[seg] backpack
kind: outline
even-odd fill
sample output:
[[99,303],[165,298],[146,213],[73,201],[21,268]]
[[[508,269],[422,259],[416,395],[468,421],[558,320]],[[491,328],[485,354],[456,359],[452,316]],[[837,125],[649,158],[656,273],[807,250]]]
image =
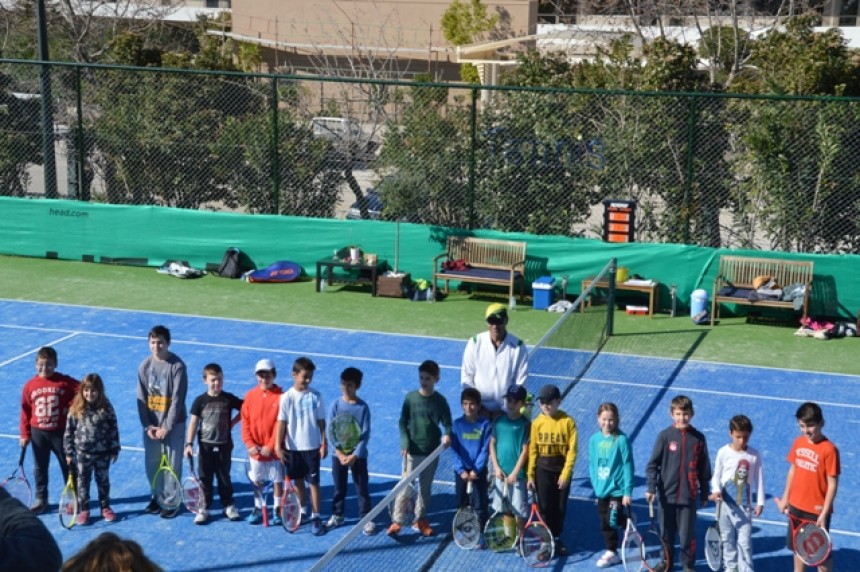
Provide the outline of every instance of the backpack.
[[238,248],[231,247],[227,249],[216,272],[218,276],[227,278],[236,279],[240,278],[245,271],[255,269],[255,265],[249,261]]

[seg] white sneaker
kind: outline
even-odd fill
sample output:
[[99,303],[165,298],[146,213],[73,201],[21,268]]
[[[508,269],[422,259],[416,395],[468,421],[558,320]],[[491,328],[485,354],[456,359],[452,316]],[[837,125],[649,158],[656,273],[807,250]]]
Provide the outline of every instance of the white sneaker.
[[326,528],[331,529],[335,528],[343,524],[345,518],[341,515],[336,515],[332,514],[330,518],[325,524]]
[[616,565],[620,563],[620,559],[616,552],[611,551],[607,549],[597,562],[597,568],[604,568]]
[[224,515],[231,521],[236,521],[241,520],[241,516],[238,510],[232,504],[224,509]]
[[196,513],[194,520],[194,524],[200,525],[204,524],[208,521],[209,515],[207,510],[201,509]]
[[368,536],[371,535],[375,534],[376,530],[376,524],[372,521],[368,521],[363,528],[363,533]]

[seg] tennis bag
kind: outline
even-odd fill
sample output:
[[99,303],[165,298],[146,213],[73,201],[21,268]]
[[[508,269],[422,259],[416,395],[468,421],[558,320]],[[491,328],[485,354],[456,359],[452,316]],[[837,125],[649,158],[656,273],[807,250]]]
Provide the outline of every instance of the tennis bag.
[[255,270],[255,266],[246,255],[237,248],[232,247],[227,249],[217,270],[216,275],[227,278],[236,279],[240,278],[244,272],[251,270]]
[[293,262],[287,261],[279,261],[261,269],[247,272],[243,275],[243,279],[252,283],[282,283],[295,281],[301,276],[302,272],[301,266]]

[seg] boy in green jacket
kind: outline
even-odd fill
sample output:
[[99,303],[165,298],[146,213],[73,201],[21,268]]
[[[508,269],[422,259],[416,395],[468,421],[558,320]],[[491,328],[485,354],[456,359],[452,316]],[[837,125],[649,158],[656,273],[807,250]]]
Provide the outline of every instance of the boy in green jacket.
[[[447,447],[451,443],[452,421],[451,411],[445,397],[435,391],[435,385],[440,377],[440,367],[435,361],[426,360],[419,367],[419,389],[408,393],[404,399],[399,424],[401,448],[401,454],[406,460],[404,474],[408,474],[442,443]],[[438,461],[438,456],[419,476],[419,493],[415,508],[415,527],[424,537],[434,534],[426,518],[427,507],[430,497],[432,483]],[[406,515],[395,514],[387,533],[392,536],[397,535],[401,529],[401,523]],[[399,507],[401,503],[394,503]]]

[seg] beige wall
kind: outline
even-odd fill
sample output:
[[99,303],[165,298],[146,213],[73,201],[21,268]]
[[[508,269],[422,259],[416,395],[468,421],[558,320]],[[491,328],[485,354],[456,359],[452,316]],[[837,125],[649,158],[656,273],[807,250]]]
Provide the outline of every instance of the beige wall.
[[[440,31],[442,14],[451,5],[449,0],[232,0],[233,33],[238,35],[289,44],[302,50],[336,53],[352,46],[399,51],[397,56],[419,59],[438,59],[430,54],[441,50],[449,58],[454,59]],[[511,0],[497,2],[484,1],[489,14],[500,13],[506,36],[535,33],[538,0]]]

